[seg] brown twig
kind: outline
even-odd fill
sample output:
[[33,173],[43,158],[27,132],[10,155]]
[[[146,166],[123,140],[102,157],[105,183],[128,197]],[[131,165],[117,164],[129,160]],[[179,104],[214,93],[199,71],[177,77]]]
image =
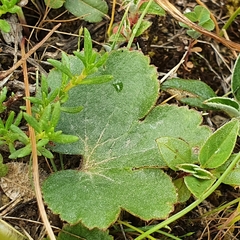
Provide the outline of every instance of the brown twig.
[[24,61],[34,53],[38,48],[42,46],[55,31],[61,24],[58,24],[37,44],[31,49],[15,64],[9,69],[7,71],[3,72],[0,73],[0,80],[4,79],[6,77],[15,70],[22,65]]
[[[32,151],[33,167],[32,166],[34,182],[35,190],[36,197],[41,217],[47,232],[51,240],[56,240],[56,239],[50,224],[45,210],[43,201],[42,196],[39,179],[38,160],[37,152],[36,139],[35,133],[34,129],[30,126],[29,127],[30,138]],[[21,44],[21,50],[22,58],[19,62],[21,61],[23,70],[24,82],[25,86],[26,104],[26,110],[27,114],[31,115],[31,106],[30,102],[28,98],[30,95],[28,78],[27,67],[27,58],[33,53],[33,49],[32,49],[26,54],[25,52],[24,39]],[[43,44],[43,42],[47,40],[54,31],[60,25],[57,25],[40,43],[34,47],[34,51],[35,50]]]
[[201,33],[214,39],[219,42],[220,42],[227,47],[236,51],[240,52],[240,44],[226,39],[217,35],[213,33],[208,31],[201,27],[191,21],[186,17],[172,4],[167,0],[155,0],[162,8],[170,14],[177,20],[180,22],[182,22],[187,25],[191,28]]

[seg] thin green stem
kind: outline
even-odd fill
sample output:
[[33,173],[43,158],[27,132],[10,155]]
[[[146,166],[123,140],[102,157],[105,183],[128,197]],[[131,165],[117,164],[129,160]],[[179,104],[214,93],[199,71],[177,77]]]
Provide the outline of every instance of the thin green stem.
[[230,172],[234,167],[239,160],[240,158],[240,152],[239,152],[223,174],[221,176],[210,189],[205,192],[202,196],[187,207],[185,208],[181,211],[162,222],[151,229],[142,234],[134,240],[140,240],[146,237],[160,229],[166,226],[180,218],[187,214],[189,212],[196,207],[204,200],[214,192],[217,188],[223,181],[224,179]]
[[154,0],[150,0],[146,6],[146,7],[142,13],[137,23],[134,27],[130,38],[128,42],[127,49],[130,49],[132,45],[134,39],[138,30],[140,27],[143,20],[143,19],[147,13],[148,10],[150,6]]
[[128,5],[123,16],[118,29],[117,33],[116,33],[114,41],[111,46],[111,50],[114,50],[115,48],[115,46],[119,37],[121,31],[125,20],[127,17],[128,12],[130,7],[130,4],[128,4]]
[[64,170],[63,155],[64,154],[59,153],[60,164],[61,166],[61,170]]
[[18,16],[18,18],[20,22],[23,26],[24,34],[25,32],[26,37],[29,37],[30,33],[29,28],[24,25],[28,25],[27,24],[24,13],[23,12],[21,7],[18,8],[20,9],[16,12]]
[[51,157],[50,159],[49,159],[53,168],[54,172],[57,172],[58,171],[54,161]]
[[224,31],[222,30],[227,30],[232,23],[238,15],[239,13],[240,15],[240,8],[239,6],[237,10],[235,10],[235,11],[230,17],[223,27],[222,28],[219,35],[222,36],[223,36]]
[[[127,222],[125,222],[120,220],[116,221],[120,224],[124,225],[130,228],[130,229],[134,229],[133,230],[140,233],[144,233],[144,231],[143,231],[138,228],[133,226]],[[155,238],[151,236],[147,236],[147,238],[149,238],[151,240],[157,240]]]

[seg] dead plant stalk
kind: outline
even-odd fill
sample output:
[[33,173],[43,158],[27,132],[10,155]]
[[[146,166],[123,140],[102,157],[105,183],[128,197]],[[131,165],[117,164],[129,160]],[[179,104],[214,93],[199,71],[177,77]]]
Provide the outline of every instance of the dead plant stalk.
[[0,73],[0,80],[4,79],[6,77],[23,64],[23,61],[27,61],[25,60],[30,57],[37,49],[43,45],[56,30],[57,29],[59,28],[61,24],[60,23],[54,27],[42,40],[31,49],[15,64],[9,69],[7,71],[3,72]]
[[[47,232],[51,240],[56,240],[56,239],[50,224],[45,210],[43,201],[42,196],[39,179],[38,162],[37,150],[35,133],[34,129],[30,126],[29,127],[30,138],[32,150],[32,156],[31,154],[33,161],[32,166],[35,190],[37,202],[41,217]],[[25,88],[25,93],[26,97],[30,96],[28,77],[27,68],[27,58],[41,46],[54,32],[60,25],[59,23],[58,25],[53,28],[51,32],[49,32],[45,38],[38,44],[27,53],[25,53],[24,39],[21,43],[21,50],[22,58],[12,67],[16,67],[13,69],[8,69],[12,71],[22,64],[24,80]],[[31,115],[31,106],[30,102],[27,98],[26,101],[26,110],[27,114]]]

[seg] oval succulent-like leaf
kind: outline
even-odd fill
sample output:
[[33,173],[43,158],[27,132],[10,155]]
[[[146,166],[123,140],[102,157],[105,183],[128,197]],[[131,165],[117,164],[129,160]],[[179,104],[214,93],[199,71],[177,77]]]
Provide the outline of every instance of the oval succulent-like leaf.
[[193,176],[188,176],[184,178],[184,181],[188,189],[190,190],[192,194],[198,198],[202,196],[212,185],[215,181],[216,180],[215,178],[209,179],[203,179],[197,178]]
[[230,156],[232,152],[235,145],[236,139],[238,134],[239,124],[239,120],[235,119],[234,119],[223,126],[217,130],[214,134],[210,136],[202,148],[201,148],[199,156],[199,160],[202,168],[216,168],[220,166],[225,163]]
[[[228,175],[224,178],[223,183],[226,184],[230,185],[234,187],[239,187],[240,185],[240,160],[233,169]],[[229,165],[234,159],[236,156],[236,154],[232,154],[230,158],[222,165],[218,168],[213,171],[214,175],[218,177],[226,170]]]
[[[159,6],[156,2],[152,2],[150,6],[147,11],[147,14],[152,14],[161,16],[165,16],[165,14],[166,14],[164,9]],[[139,8],[139,11],[142,12],[143,12],[146,7],[148,3],[149,2],[143,2]]]
[[160,154],[162,158],[166,162],[167,166],[174,170],[177,170],[177,166],[178,164],[187,163],[192,163],[192,159],[191,154],[192,156],[191,149],[189,145],[189,144],[182,140],[177,138],[169,137],[164,137],[157,139],[157,142]]
[[[113,81],[97,85],[80,85],[70,91],[68,100],[64,106],[71,107],[80,105],[84,107],[80,113],[74,114],[62,113],[58,127],[65,133],[77,135],[80,140],[73,144],[56,145],[53,150],[64,153],[83,155],[81,169],[63,171],[52,174],[46,181],[43,186],[44,199],[53,211],[60,214],[61,218],[72,224],[80,221],[89,228],[99,227],[105,229],[118,218],[121,208],[143,219],[148,220],[155,218],[166,218],[172,210],[177,200],[176,190],[170,178],[160,168],[167,165],[159,154],[156,141],[160,137],[171,137],[180,138],[189,143],[190,148],[201,147],[203,143],[210,134],[210,130],[205,127],[200,127],[201,117],[197,112],[184,108],[166,105],[153,108],[158,97],[159,86],[156,69],[149,65],[149,59],[136,51],[129,51],[120,50],[111,53],[103,68],[99,69],[96,74],[101,75],[113,75]],[[53,70],[47,78],[52,90],[60,86],[56,83],[61,81],[61,73]],[[70,63],[71,71],[80,74],[81,70],[78,57],[72,57]],[[113,83],[118,83],[120,88],[117,92]]]
[[205,83],[198,80],[189,80],[177,78],[173,78],[166,81],[161,85],[161,89],[167,92],[172,95],[175,95],[175,98],[183,103],[193,106],[205,109],[210,109],[210,107],[203,103],[206,100],[213,97],[216,97],[216,95],[212,89],[206,84]]
[[176,186],[178,194],[178,202],[183,203],[187,201],[191,196],[191,192],[188,189],[185,183],[183,178],[178,178],[180,179],[177,179],[173,181],[175,186]]
[[229,115],[229,116],[233,118],[234,117],[239,117],[240,115],[240,107],[238,103],[234,100],[229,98],[223,97],[213,97],[215,98],[211,98],[205,101],[204,100],[204,105],[205,104],[216,109],[222,110],[223,111]]
[[108,9],[107,3],[103,0],[66,0],[65,4],[66,9],[74,15],[78,17],[82,17],[85,20],[91,22],[97,22],[101,21],[104,16],[106,16]]

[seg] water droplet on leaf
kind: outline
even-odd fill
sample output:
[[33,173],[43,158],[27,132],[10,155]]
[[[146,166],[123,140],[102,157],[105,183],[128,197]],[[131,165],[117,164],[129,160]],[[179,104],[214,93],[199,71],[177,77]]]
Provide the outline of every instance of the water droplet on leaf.
[[116,82],[114,83],[113,84],[113,85],[116,91],[118,92],[122,91],[123,87],[123,83],[121,82]]

